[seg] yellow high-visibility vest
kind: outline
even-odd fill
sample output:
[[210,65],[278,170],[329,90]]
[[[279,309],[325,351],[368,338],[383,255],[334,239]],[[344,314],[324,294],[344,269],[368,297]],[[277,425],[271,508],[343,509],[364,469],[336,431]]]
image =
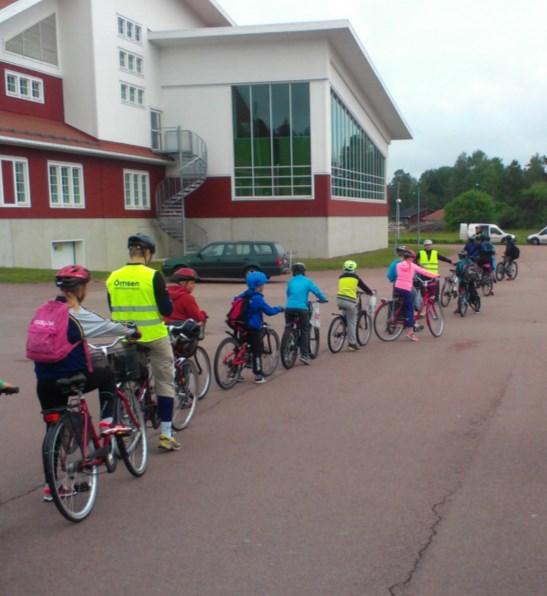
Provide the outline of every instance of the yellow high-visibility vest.
[[428,256],[427,252],[424,250],[420,250],[419,255],[419,264],[425,269],[433,273],[437,273],[437,275],[439,271],[438,250],[432,250]]
[[153,279],[156,271],[144,265],[136,264],[134,265],[127,265],[111,273],[106,282],[106,286],[109,294],[112,314],[112,320],[122,323],[134,322],[137,326],[142,335],[140,342],[147,343],[167,336],[168,332],[157,306],[153,284]]
[[339,278],[337,296],[343,298],[348,299],[353,301],[357,301],[357,292],[359,280],[356,276],[344,274]]

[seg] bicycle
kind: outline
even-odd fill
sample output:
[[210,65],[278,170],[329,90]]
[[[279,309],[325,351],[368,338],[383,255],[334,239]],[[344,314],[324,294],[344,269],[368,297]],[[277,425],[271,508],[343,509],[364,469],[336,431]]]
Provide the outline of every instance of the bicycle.
[[[302,331],[299,316],[293,316],[286,324],[281,340],[281,362],[286,369],[290,369],[295,365],[301,340]],[[311,359],[317,358],[319,351],[320,339],[319,316],[319,301],[308,301],[309,323],[309,332],[308,353]]]
[[468,281],[468,282],[460,284],[459,288],[457,312],[462,318],[465,317],[469,304],[475,312],[480,312],[481,302],[480,297],[475,289],[476,299],[471,301],[470,290],[470,284],[475,283],[472,281]]
[[450,302],[452,298],[457,298],[459,290],[459,280],[456,274],[455,269],[450,269],[451,275],[444,278],[444,280],[441,291],[440,300],[443,307],[448,307]]
[[[396,297],[389,300],[382,299],[374,314],[374,330],[379,339],[386,342],[393,341],[399,338],[403,331],[404,327],[404,314],[403,301],[400,297]],[[425,315],[426,324],[431,334],[435,337],[439,337],[444,333],[445,321],[444,313],[436,297],[437,280],[419,280],[422,287],[422,301],[416,315],[416,320]]]
[[57,380],[58,389],[68,398],[66,407],[43,411],[44,420],[49,426],[43,445],[43,462],[46,479],[54,502],[60,513],[71,522],[79,522],[88,517],[95,505],[98,488],[98,466],[105,465],[107,473],[113,473],[117,466],[118,453],[129,472],[136,477],[142,476],[147,469],[148,451],[144,415],[134,392],[122,390],[123,382],[138,376],[138,362],[135,345],[124,345],[122,350],[113,350],[120,337],[112,345],[92,347],[101,351],[114,371],[118,382],[114,399],[114,423],[129,427],[130,431],[114,433],[115,445],[111,434],[101,437],[93,422],[89,407],[83,393],[87,378],[81,373]]
[[477,283],[477,288],[480,288],[484,296],[490,296],[493,292],[493,283],[491,267],[490,263],[486,263],[484,264],[479,264],[481,272],[480,277]]
[[[337,353],[341,351],[347,339],[347,324],[345,315],[340,312],[336,313],[332,313],[333,317],[329,326],[327,341],[329,349],[332,353]],[[370,339],[372,332],[372,321],[369,313],[362,305],[362,292],[358,292],[357,305],[357,315],[356,338],[358,344],[363,347],[367,345]],[[377,296],[374,292],[373,297]]]
[[[251,369],[251,350],[246,338],[246,332],[242,329],[226,331],[229,337],[224,338],[217,347],[214,358],[214,373],[217,384],[223,389],[227,390],[233,387],[241,377],[242,370],[247,367]],[[271,376],[278,366],[279,360],[279,349],[280,341],[277,332],[265,323],[263,329],[263,346],[262,363],[263,373],[265,377]]]
[[192,360],[196,368],[197,380],[195,391],[195,397],[199,400],[203,399],[207,394],[210,388],[211,382],[211,363],[207,351],[198,343],[203,340],[205,335],[205,321],[199,325],[199,336],[196,338],[188,338],[183,335],[179,339],[170,337],[175,357],[184,357]]
[[497,264],[495,271],[497,281],[502,281],[506,275],[508,280],[515,280],[518,274],[518,265],[517,261],[509,257],[504,256],[502,261]]

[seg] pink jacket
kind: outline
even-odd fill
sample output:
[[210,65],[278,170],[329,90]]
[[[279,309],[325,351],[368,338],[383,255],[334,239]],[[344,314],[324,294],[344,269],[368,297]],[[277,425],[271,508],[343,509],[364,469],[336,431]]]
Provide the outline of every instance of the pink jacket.
[[397,277],[394,286],[397,289],[412,291],[414,275],[417,273],[429,278],[436,278],[440,276],[438,274],[432,273],[410,261],[403,260],[396,265]]

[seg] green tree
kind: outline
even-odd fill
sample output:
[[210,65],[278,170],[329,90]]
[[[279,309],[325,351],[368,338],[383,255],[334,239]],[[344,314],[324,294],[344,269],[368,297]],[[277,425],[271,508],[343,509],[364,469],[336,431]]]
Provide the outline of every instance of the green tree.
[[451,197],[449,193],[449,182],[452,171],[451,167],[446,166],[436,169],[427,170],[421,175],[419,183],[422,196],[422,205],[435,211],[444,207]]
[[547,156],[541,156],[536,154],[531,157],[529,162],[526,167],[524,174],[526,185],[528,187],[532,186],[535,182],[547,181]]
[[450,227],[455,228],[461,223],[482,222],[491,222],[495,214],[495,205],[492,197],[488,193],[477,190],[469,190],[459,195],[445,205],[445,220]]
[[411,197],[416,187],[417,183],[416,179],[412,177],[409,173],[403,172],[405,171],[400,169],[395,171],[392,179],[387,188],[390,215],[393,217],[395,213],[395,202],[396,198],[400,197],[404,204],[408,205]]
[[519,224],[523,227],[539,227],[544,225],[547,220],[547,182],[537,182],[529,188],[521,193],[517,203],[520,215]]

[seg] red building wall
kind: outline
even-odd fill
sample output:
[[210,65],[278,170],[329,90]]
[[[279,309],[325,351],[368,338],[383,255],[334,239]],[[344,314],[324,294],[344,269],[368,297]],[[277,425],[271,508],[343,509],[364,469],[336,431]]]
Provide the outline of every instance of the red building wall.
[[[165,176],[165,167],[135,162],[50,151],[35,150],[2,145],[0,149],[0,155],[20,156],[28,159],[31,200],[31,207],[0,207],[0,219],[16,218],[20,219],[51,218],[147,218],[155,217],[155,191],[158,184]],[[85,208],[80,209],[70,208],[53,208],[49,207],[48,161],[65,162],[82,165],[84,174]],[[151,210],[125,210],[124,205],[124,191],[123,168],[149,172]],[[4,188],[8,185],[4,179]]]
[[251,217],[307,217],[388,216],[388,205],[382,202],[378,203],[331,199],[330,175],[316,175],[314,179],[315,187],[315,195],[313,199],[302,200],[288,199],[245,200],[232,200],[231,177],[208,178],[204,185],[198,189],[187,199],[186,208],[187,216],[191,218],[228,218]]
[[[18,66],[14,66],[6,63],[0,62],[0,110],[15,112],[21,114],[45,118],[60,121],[64,121],[64,105],[62,79]],[[45,103],[40,103],[12,97],[6,95],[6,86],[5,71],[8,70],[42,79],[44,83],[44,99]]]

